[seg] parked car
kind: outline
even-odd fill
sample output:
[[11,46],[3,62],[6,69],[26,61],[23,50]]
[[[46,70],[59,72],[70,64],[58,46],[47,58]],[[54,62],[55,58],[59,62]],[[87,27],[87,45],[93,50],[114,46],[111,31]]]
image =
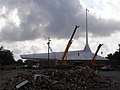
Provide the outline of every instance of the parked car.
[[101,70],[106,71],[110,71],[114,70],[110,65],[106,65],[106,66],[101,67]]

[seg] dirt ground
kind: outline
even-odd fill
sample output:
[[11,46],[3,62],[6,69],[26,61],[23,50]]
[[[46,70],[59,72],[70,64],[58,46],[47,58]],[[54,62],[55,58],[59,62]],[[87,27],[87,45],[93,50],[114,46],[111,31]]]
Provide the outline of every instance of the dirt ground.
[[[1,83],[5,82],[5,81],[10,79],[11,78],[16,76],[18,74],[16,73],[23,72],[24,73],[29,71],[26,69],[21,69],[17,70],[19,69],[15,69],[13,70],[0,70],[0,86],[1,84]],[[120,84],[120,71],[98,71],[98,75],[99,74],[103,76],[106,76],[111,78],[115,81],[113,82],[119,82]],[[88,89],[91,90],[120,90],[120,85],[116,85],[118,86],[106,88],[102,88],[98,89],[99,88],[95,89]]]
[[98,73],[102,75],[104,75],[110,77],[111,77],[116,81],[120,83],[120,71],[99,71]]
[[0,84],[6,81],[6,80],[10,80],[9,79],[16,76],[18,74],[16,73],[24,72],[22,73],[29,71],[26,69],[16,69],[12,70],[0,70]]
[[113,87],[103,88],[101,88],[97,89],[99,88],[95,89],[88,89],[91,90],[120,90],[120,76],[120,71],[98,71],[98,75],[99,73],[100,75],[112,78],[114,82],[118,82],[119,84],[119,85],[117,85]]

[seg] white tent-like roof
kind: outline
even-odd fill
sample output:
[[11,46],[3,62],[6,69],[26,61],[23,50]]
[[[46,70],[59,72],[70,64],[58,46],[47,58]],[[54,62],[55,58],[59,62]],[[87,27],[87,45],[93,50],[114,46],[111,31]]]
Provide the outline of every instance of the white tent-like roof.
[[[88,46],[84,48],[84,50],[70,51],[67,53],[66,58],[68,60],[91,60],[93,58],[94,54],[95,53],[92,53],[89,47],[89,44]],[[39,54],[32,54],[20,55],[22,59],[48,59],[48,53],[43,53]],[[52,59],[61,60],[61,58],[64,52],[51,52],[53,53],[49,53],[49,59]],[[96,60],[109,60],[105,58],[98,55],[96,56]]]

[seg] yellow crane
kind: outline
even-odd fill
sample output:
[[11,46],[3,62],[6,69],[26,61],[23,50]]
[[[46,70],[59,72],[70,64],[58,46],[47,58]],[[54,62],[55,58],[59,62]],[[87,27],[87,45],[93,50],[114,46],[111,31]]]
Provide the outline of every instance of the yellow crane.
[[66,56],[70,47],[71,46],[73,37],[77,29],[77,28],[81,27],[76,25],[71,37],[70,40],[69,40],[64,52],[62,56],[61,61],[60,61],[62,65],[68,65],[67,61],[65,59]]
[[98,52],[103,44],[99,44],[99,46],[98,46],[96,51],[91,61],[91,65],[92,63],[94,65],[96,62],[95,58],[96,58]]
[[94,69],[97,67],[102,66],[104,65],[96,63],[96,59],[95,59],[97,55],[98,52],[103,44],[99,44],[95,53],[92,59],[91,60],[91,61],[86,62],[81,65],[86,66],[87,65],[93,68]]

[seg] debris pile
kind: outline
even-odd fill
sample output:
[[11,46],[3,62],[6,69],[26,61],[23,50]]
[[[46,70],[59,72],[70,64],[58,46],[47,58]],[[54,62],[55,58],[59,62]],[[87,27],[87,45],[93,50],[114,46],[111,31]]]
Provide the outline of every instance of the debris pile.
[[91,69],[89,67],[85,67],[81,68],[82,67],[78,67],[70,70],[65,70],[49,69],[44,69],[39,72],[32,72],[34,71],[27,73],[27,72],[23,74],[24,73],[17,73],[19,74],[15,77],[6,82],[1,85],[1,90],[84,90],[90,88],[94,88],[109,87],[114,85],[113,81],[110,78],[102,77],[97,74]]

